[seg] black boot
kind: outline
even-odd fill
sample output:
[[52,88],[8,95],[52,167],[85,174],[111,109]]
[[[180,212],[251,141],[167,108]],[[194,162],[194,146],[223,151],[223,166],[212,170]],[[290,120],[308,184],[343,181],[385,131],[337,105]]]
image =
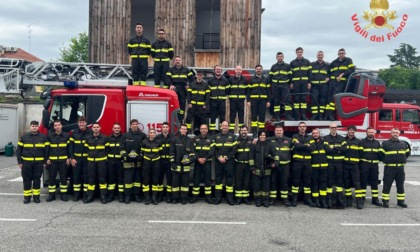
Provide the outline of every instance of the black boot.
[[315,207],[319,208],[323,208],[322,207],[320,203],[319,197],[315,197],[313,202],[314,202]]
[[206,196],[205,201],[206,202],[209,204],[214,204],[214,203],[213,199],[209,196]]
[[152,198],[151,200],[153,205],[158,205],[158,203],[156,193],[153,193]]
[[83,202],[86,204],[90,203],[94,201],[94,191],[87,191],[89,192],[85,192],[85,196]]
[[83,197],[82,201],[85,203],[87,200],[89,196],[89,193],[86,191],[83,192]]
[[356,203],[357,209],[362,209],[363,207],[363,199],[361,198],[356,198]]
[[345,206],[343,193],[341,192],[339,193],[337,193],[337,207],[340,208],[344,208]]
[[171,193],[167,193],[166,198],[166,203],[172,203],[172,198]]
[[381,207],[383,205],[381,204],[383,203],[379,202],[378,197],[372,197],[372,202],[370,202],[374,205]]
[[23,203],[25,204],[29,204],[31,200],[31,196],[24,196],[24,200]]
[[40,196],[38,195],[33,195],[34,204],[35,203],[40,203],[41,201],[40,200]]
[[172,198],[171,204],[172,203],[173,204],[177,204],[179,200],[177,199],[179,198]]
[[78,202],[80,199],[80,192],[74,192],[73,201],[74,202]]
[[61,198],[60,196],[61,200],[62,201],[67,202],[68,201],[68,197],[66,193],[61,193]]
[[403,208],[407,208],[408,207],[404,200],[398,200],[397,203],[398,201],[397,205]]
[[189,203],[193,204],[197,202],[197,196],[193,196],[190,200]]
[[158,192],[156,198],[156,199],[158,203],[162,202],[162,192]]
[[234,205],[233,193],[232,195],[232,193],[228,193],[226,196],[227,200],[227,203],[232,206]]
[[270,203],[269,200],[270,202],[269,197],[264,197],[262,203],[264,207],[269,207]]
[[217,205],[221,203],[221,200],[222,194],[221,190],[216,190],[215,193],[215,197],[214,204]]
[[321,208],[328,208],[326,197],[327,196],[320,196],[320,202]]
[[383,206],[385,208],[389,208],[389,200],[382,200]]
[[276,199],[277,198],[271,198],[270,196],[269,201],[269,205],[275,205]]
[[124,193],[120,192],[119,191],[118,197],[119,203],[123,203],[124,201]]
[[101,193],[100,197],[101,199],[101,203],[103,204],[107,204],[107,200],[106,193]]
[[292,193],[292,198],[291,205],[292,207],[296,207],[297,205],[298,194],[296,193]]
[[244,197],[246,198],[243,198],[243,202],[247,205],[250,205],[251,203],[248,197]]
[[352,207],[353,200],[352,196],[346,196],[346,206],[348,207]]
[[256,207],[261,207],[261,197],[260,199],[259,197],[255,199],[255,203]]
[[49,202],[57,200],[56,199],[55,193],[49,193],[49,195],[47,199],[46,198],[46,202]]
[[[142,202],[142,200],[140,196],[141,195],[134,195],[134,198],[135,202],[140,203]],[[149,199],[150,201],[150,198]]]
[[309,194],[305,194],[304,199],[304,204],[310,206],[310,207],[314,207],[315,206],[313,202],[312,203],[311,195]]
[[240,205],[242,202],[242,198],[238,197],[236,200],[235,204],[238,205]]
[[151,203],[150,199],[150,195],[148,193],[144,193],[146,194],[145,195],[144,194],[145,198],[144,204],[146,205],[149,205]]
[[107,203],[108,202],[112,202],[114,200],[115,194],[114,190],[112,190],[108,191]]
[[124,199],[125,204],[130,204],[131,200],[131,196],[125,196]]
[[289,207],[291,206],[291,204],[288,198],[283,198],[283,202],[284,206]]
[[186,205],[187,203],[187,198],[183,198],[185,197],[181,198],[181,203],[182,205]]

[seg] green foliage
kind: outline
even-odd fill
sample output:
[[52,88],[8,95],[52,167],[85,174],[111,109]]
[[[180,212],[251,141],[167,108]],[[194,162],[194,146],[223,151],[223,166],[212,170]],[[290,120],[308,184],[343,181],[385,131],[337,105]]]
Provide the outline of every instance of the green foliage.
[[394,50],[394,55],[388,55],[389,59],[393,63],[390,67],[399,66],[412,69],[418,69],[420,65],[420,56],[416,56],[417,53],[415,48],[408,44],[402,43],[401,42],[399,50],[398,48]]
[[379,77],[383,79],[386,83],[388,88],[395,89],[413,89],[415,90],[420,89],[420,69],[412,69],[399,66],[395,66],[397,67],[393,67],[386,69],[380,70]]
[[64,46],[60,48],[60,56],[59,61],[68,62],[88,62],[88,43],[89,43],[87,31],[82,33],[79,33],[78,36],[72,37],[70,40],[69,45],[68,47],[64,47]]

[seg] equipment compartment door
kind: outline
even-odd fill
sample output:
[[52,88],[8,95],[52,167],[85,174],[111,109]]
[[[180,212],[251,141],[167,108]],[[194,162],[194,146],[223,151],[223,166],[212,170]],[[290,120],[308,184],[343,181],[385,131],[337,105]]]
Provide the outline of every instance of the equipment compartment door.
[[127,107],[127,124],[129,129],[129,124],[131,119],[135,119],[139,120],[139,129],[143,131],[144,133],[148,134],[148,129],[152,127],[156,129],[157,133],[162,133],[162,123],[169,120],[168,113],[169,109],[168,106],[168,102],[158,101],[134,101],[132,102],[128,102]]
[[334,96],[336,106],[337,114],[339,118],[343,125],[341,126],[348,126],[352,124],[357,125],[361,125],[363,122],[366,114],[368,110],[367,105],[367,97],[366,97],[352,93],[341,93]]

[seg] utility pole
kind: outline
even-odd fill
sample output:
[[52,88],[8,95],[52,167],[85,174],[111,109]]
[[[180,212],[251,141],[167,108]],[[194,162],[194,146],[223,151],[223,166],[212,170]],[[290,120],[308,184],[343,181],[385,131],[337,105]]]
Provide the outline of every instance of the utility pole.
[[28,31],[29,46],[29,54],[31,51],[31,31],[32,31],[31,27],[33,24],[34,23],[29,23],[31,24],[27,25]]

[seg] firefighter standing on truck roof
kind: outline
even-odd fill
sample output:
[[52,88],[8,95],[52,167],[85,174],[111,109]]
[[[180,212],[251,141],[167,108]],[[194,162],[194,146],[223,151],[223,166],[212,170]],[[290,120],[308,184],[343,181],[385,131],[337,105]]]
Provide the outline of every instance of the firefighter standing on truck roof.
[[162,122],[162,133],[157,136],[157,140],[161,142],[161,146],[162,148],[160,152],[161,159],[160,163],[161,169],[159,169],[160,173],[159,178],[159,192],[157,201],[160,202],[163,196],[163,181],[166,176],[166,202],[171,204],[172,200],[172,176],[170,158],[169,149],[170,151],[170,144],[173,137],[173,134],[169,132],[170,127],[168,122]]
[[87,166],[89,182],[88,189],[88,196],[84,203],[90,203],[94,201],[94,193],[97,181],[99,182],[100,193],[101,203],[106,205],[107,201],[106,197],[107,195],[107,183],[106,179],[107,173],[107,161],[109,145],[108,137],[100,133],[101,128],[99,122],[92,123],[92,134],[86,137],[85,144],[86,151],[88,155],[87,158],[88,163]]
[[324,140],[320,137],[320,133],[319,129],[312,129],[312,138],[313,138],[310,142],[310,146],[312,150],[311,155],[312,177],[311,190],[315,206],[319,208],[327,208],[326,196],[327,194],[327,170],[328,164],[327,153],[326,155]]
[[311,89],[312,99],[315,99],[315,101],[311,101],[311,108],[312,116],[311,120],[324,120],[324,116],[325,108],[327,100],[328,93],[329,71],[329,64],[323,60],[324,56],[323,51],[317,51],[317,61],[311,63],[311,79],[310,81],[311,85]]
[[284,62],[284,56],[282,52],[278,52],[276,56],[277,61],[271,68],[269,72],[269,78],[272,90],[272,96],[274,100],[274,116],[276,121],[280,121],[281,106],[283,106],[285,112],[285,116],[286,120],[295,120],[292,116],[292,103],[290,95],[290,89],[292,88],[291,81],[292,77],[292,73],[290,65]]
[[55,120],[53,124],[54,128],[54,132],[51,132],[48,136],[48,142],[50,143],[47,147],[47,153],[48,158],[47,162],[47,167],[49,175],[49,195],[46,201],[50,202],[55,200],[56,188],[56,177],[58,171],[60,178],[60,185],[61,201],[68,201],[67,192],[68,187],[67,182],[67,167],[70,163],[69,154],[70,137],[67,133],[62,131],[62,125],[60,120]]
[[145,199],[145,205],[150,205],[150,182],[152,185],[152,194],[151,201],[153,205],[158,205],[157,196],[159,191],[159,187],[160,163],[160,152],[162,149],[161,142],[156,139],[156,130],[153,128],[149,128],[148,137],[142,141],[141,150],[143,154],[143,165],[142,169],[143,185],[143,192]]
[[16,157],[17,156],[18,165],[22,172],[23,184],[24,204],[29,204],[32,196],[35,203],[40,203],[40,197],[41,177],[47,158],[47,154],[46,147],[49,143],[46,136],[39,132],[39,123],[36,121],[31,121],[29,133],[23,134],[18,142]]
[[141,150],[140,150],[142,141],[147,137],[138,127],[139,123],[137,119],[131,119],[130,124],[130,128],[128,132],[124,134],[121,140],[120,145],[120,154],[123,161],[124,176],[124,201],[127,205],[131,202],[131,198],[134,194],[134,200],[139,203],[141,202],[140,194],[141,188]]
[[[197,79],[190,84],[187,90],[188,114],[187,112],[186,125],[190,133],[193,121],[194,129],[198,129],[202,124],[206,123],[205,119],[206,111],[209,107],[210,99],[210,89],[207,83],[203,79],[203,70],[197,70]],[[195,133],[195,130],[192,132]]]
[[109,141],[108,164],[107,175],[108,173],[108,190],[107,201],[111,203],[114,199],[116,183],[118,185],[119,201],[123,202],[124,198],[123,197],[124,189],[123,174],[123,170],[120,152],[120,142],[122,138],[121,127],[119,123],[114,123],[112,130],[113,130],[113,134],[108,137]]
[[219,118],[219,123],[225,121],[226,114],[226,110],[227,90],[229,86],[228,81],[222,74],[222,67],[217,64],[214,68],[214,77],[210,78],[208,82],[209,87],[211,91],[210,94],[210,116],[211,116],[209,129],[211,133],[215,133],[216,129],[216,119]]
[[192,82],[194,78],[192,72],[186,67],[182,65],[182,61],[180,56],[175,56],[175,65],[169,69],[166,75],[166,83],[170,88],[170,89],[175,91],[178,96],[180,110],[178,114],[178,120],[183,123],[185,112],[186,107],[187,87],[188,83]]
[[252,138],[248,136],[248,127],[245,125],[241,125],[239,128],[239,136],[237,139],[237,152],[235,156],[235,194],[236,200],[235,204],[239,206],[242,202],[246,204],[250,204],[249,199],[249,192],[251,175],[250,166],[251,155],[250,153],[253,142]]
[[291,85],[292,93],[294,93],[294,107],[296,114],[296,120],[307,120],[306,114],[307,106],[306,97],[308,96],[305,94],[297,94],[300,93],[307,93],[311,88],[311,82],[310,84],[311,76],[311,68],[310,61],[303,57],[303,47],[297,47],[296,52],[297,58],[290,62],[290,66],[292,71],[292,76]]
[[136,35],[131,38],[128,43],[128,53],[131,59],[132,71],[133,85],[139,85],[146,86],[146,80],[148,68],[148,59],[151,52],[151,46],[150,42],[143,34],[143,24],[137,23],[135,27]]
[[389,207],[389,195],[391,187],[394,181],[396,182],[397,192],[397,205],[403,208],[407,208],[407,204],[405,202],[405,193],[404,188],[405,174],[404,167],[406,162],[406,158],[410,155],[410,150],[407,143],[399,139],[400,130],[394,127],[391,131],[391,139],[383,142],[381,148],[381,152],[383,156],[384,170],[384,176],[383,180],[384,182],[382,194],[382,200],[384,209]]
[[245,104],[244,101],[246,100],[248,92],[248,84],[246,78],[242,74],[242,67],[238,65],[235,69],[235,75],[229,78],[229,88],[227,89],[227,93],[229,98],[230,110],[229,117],[230,115],[230,121],[229,130],[234,133],[235,127],[235,119],[238,114],[238,125],[244,125],[244,108]]
[[335,107],[334,96],[337,94],[343,92],[349,77],[355,70],[355,67],[351,58],[345,57],[346,53],[344,48],[340,48],[338,52],[338,58],[333,61],[330,65],[330,79],[328,91],[328,100],[327,102],[325,119],[331,120],[335,120],[336,106]]
[[81,195],[82,183],[83,181],[83,199],[86,200],[88,196],[88,186],[87,163],[87,154],[84,146],[85,140],[88,135],[92,134],[92,130],[89,128],[87,128],[87,122],[85,117],[79,117],[77,121],[78,121],[78,129],[73,130],[72,134],[70,138],[70,152],[72,169],[73,187],[74,194],[73,201],[75,202],[79,201]]
[[165,83],[166,72],[169,70],[170,65],[170,61],[174,56],[174,50],[172,45],[169,41],[165,39],[165,29],[158,29],[158,39],[152,44],[151,49],[151,55],[154,60],[154,75],[155,87],[160,88],[162,80],[164,84],[163,88],[169,88]]

